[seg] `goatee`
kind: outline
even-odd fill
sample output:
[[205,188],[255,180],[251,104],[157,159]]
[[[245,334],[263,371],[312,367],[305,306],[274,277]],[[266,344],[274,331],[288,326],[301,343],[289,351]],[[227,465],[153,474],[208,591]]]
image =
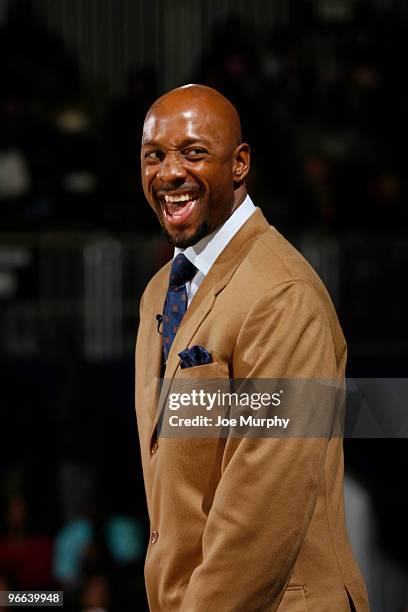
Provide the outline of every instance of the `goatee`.
[[204,220],[193,235],[189,237],[185,237],[182,231],[170,234],[166,228],[162,226],[162,231],[171,245],[184,250],[188,247],[192,246],[200,240],[210,233],[208,223]]

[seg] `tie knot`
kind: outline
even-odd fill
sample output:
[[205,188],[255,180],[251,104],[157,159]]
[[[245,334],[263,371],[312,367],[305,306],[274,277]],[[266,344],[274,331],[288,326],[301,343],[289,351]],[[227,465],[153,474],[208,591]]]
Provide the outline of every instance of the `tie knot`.
[[180,253],[174,258],[170,272],[169,287],[178,287],[183,285],[187,282],[191,280],[194,276],[197,270],[197,268],[186,258],[184,254]]

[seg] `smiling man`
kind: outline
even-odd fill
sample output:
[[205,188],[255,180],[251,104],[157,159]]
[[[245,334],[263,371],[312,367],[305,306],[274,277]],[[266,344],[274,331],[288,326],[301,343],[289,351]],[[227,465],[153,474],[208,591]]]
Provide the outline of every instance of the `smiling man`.
[[[240,120],[233,105],[217,92],[209,88],[192,86],[178,89],[159,99],[150,110],[145,120],[142,143],[142,179],[146,197],[158,216],[160,222],[171,244],[183,249],[193,245],[220,227],[238,206],[244,201],[246,194],[244,181],[249,169],[249,147],[241,142]],[[186,109],[186,95],[191,102]],[[209,106],[213,109],[210,115],[208,111]]]
[[[156,101],[148,112],[144,126],[141,156],[142,178],[145,195],[175,251],[173,259],[153,277],[142,296],[136,354],[136,410],[151,531],[145,574],[149,604],[152,611],[212,612],[274,610],[281,612],[369,610],[364,584],[346,537],[343,504],[343,455],[341,438],[227,437],[222,439],[158,437],[158,401],[161,375],[172,385],[179,380],[287,378],[343,380],[346,358],[345,342],[332,303],[320,280],[300,254],[266,220],[246,192],[245,180],[250,166],[249,145],[242,143],[239,117],[234,107],[219,92],[204,86],[190,85],[173,90]],[[157,317],[162,317],[162,334],[157,334]]]

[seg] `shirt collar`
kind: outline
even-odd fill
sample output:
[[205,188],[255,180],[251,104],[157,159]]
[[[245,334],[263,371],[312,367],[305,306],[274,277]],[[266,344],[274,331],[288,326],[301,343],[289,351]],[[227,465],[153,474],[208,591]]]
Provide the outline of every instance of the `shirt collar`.
[[208,274],[211,267],[224,249],[233,237],[250,217],[255,210],[257,210],[248,194],[243,202],[224,223],[212,233],[203,238],[194,245],[183,250],[175,246],[174,257],[182,252],[189,261],[204,275]]

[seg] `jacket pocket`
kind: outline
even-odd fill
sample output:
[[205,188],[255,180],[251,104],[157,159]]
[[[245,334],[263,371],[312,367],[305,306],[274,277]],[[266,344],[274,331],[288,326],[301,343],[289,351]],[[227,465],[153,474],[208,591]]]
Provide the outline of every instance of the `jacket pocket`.
[[287,587],[284,593],[284,595],[278,607],[278,612],[308,612],[308,608],[304,588],[301,586]]
[[228,371],[223,365],[218,362],[213,362],[208,364],[204,364],[178,370],[175,378],[178,380],[184,380],[205,379],[212,380],[222,378],[228,378]]

